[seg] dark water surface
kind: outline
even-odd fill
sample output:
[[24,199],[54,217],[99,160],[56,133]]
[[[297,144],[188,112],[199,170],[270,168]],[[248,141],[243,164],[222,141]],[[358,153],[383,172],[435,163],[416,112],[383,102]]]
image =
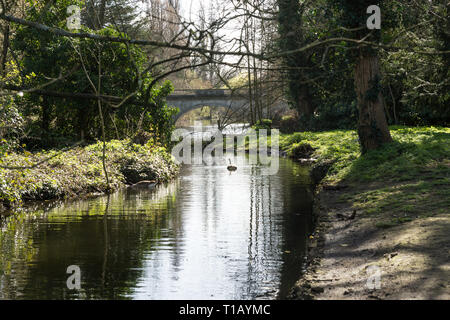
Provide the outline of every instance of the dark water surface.
[[[155,189],[124,190],[111,196],[66,203],[51,209],[38,209],[32,213],[20,213],[0,221],[0,299],[267,299],[283,298],[300,275],[307,237],[311,229],[311,210],[312,202],[305,169],[287,159],[281,159],[278,175],[260,175],[258,166],[245,166],[230,174],[224,166],[184,166],[179,178],[166,186],[160,186]],[[67,269],[71,265],[78,265],[81,271],[81,290],[69,290],[66,285]]]

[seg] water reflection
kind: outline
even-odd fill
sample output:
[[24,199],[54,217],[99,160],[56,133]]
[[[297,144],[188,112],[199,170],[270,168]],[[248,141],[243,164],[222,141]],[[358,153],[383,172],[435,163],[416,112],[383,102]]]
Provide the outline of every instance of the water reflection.
[[[0,299],[73,299],[271,299],[284,297],[299,275],[304,254],[305,242],[310,226],[311,197],[304,169],[285,159],[280,159],[280,170],[276,176],[259,175],[260,168],[253,166],[239,167],[238,171],[230,174],[223,166],[184,166],[178,180],[166,186],[160,186],[154,191],[143,189],[125,190],[111,196],[69,203],[57,208],[9,217],[1,223],[0,246],[1,252],[0,271]],[[66,289],[66,270],[69,265],[78,265],[81,269],[81,291]]]

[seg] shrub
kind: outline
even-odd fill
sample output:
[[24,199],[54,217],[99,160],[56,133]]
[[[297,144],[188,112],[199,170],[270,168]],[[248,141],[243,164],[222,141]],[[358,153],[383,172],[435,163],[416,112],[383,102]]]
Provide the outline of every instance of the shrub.
[[76,196],[90,193],[109,192],[117,189],[125,183],[134,183],[144,180],[156,180],[160,182],[166,182],[175,177],[179,170],[179,166],[165,148],[155,146],[150,142],[144,145],[135,144],[127,140],[114,140],[106,143],[106,164],[110,182],[108,187],[104,174],[102,163],[102,142],[84,147],[78,147],[65,152],[59,153],[53,150],[45,152],[37,152],[32,154],[28,152],[21,153],[17,152],[9,154],[0,159],[0,163],[5,166],[26,167],[38,162],[43,161],[40,165],[31,169],[25,169],[13,170],[0,168],[0,202],[7,206],[11,206],[19,203],[23,200],[38,200],[57,199]]
[[19,112],[14,100],[12,97],[4,96],[0,98],[0,156],[6,152],[10,152],[16,148],[19,144],[19,137],[23,130],[23,118]]
[[267,130],[267,135],[270,135],[270,130],[272,127],[272,120],[268,119],[260,119],[262,120],[258,120],[252,127],[257,133],[258,135],[259,131],[259,130],[263,129]]

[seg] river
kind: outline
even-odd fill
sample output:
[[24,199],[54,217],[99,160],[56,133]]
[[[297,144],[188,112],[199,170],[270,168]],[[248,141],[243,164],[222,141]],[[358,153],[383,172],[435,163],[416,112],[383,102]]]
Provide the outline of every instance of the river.
[[[284,299],[299,276],[304,259],[308,234],[312,229],[311,216],[312,198],[306,169],[288,159],[281,159],[277,175],[261,175],[257,165],[246,165],[231,173],[223,166],[184,165],[177,180],[151,189],[125,189],[109,196],[38,206],[29,212],[21,213],[0,220],[0,299],[278,299]],[[72,265],[80,267],[81,290],[68,289],[66,281],[69,276],[66,269]]]

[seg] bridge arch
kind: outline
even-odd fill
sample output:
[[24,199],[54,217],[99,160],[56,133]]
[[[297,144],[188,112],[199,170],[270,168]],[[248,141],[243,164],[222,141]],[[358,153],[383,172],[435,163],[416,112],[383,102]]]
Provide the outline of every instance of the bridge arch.
[[188,90],[176,91],[166,99],[168,105],[176,107],[179,109],[179,113],[175,115],[173,119],[174,123],[183,115],[202,106],[219,107],[228,108],[232,110],[245,110],[249,105],[249,100],[246,95],[240,92],[236,92],[232,93],[231,90],[213,89],[207,89],[205,90]]
[[207,101],[209,102],[194,103],[172,104],[170,105],[172,105],[179,108],[180,112],[179,113],[175,115],[174,120],[175,122],[179,119],[184,115],[191,111],[198,109],[205,106],[216,108],[222,108],[235,110],[244,109],[247,103],[247,102],[244,101],[240,103],[234,103],[230,101],[219,102]]

